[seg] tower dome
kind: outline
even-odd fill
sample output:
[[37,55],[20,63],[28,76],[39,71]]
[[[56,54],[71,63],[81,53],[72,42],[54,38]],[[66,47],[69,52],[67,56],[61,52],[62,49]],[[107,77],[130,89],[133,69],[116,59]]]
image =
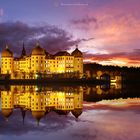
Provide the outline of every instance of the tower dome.
[[37,43],[35,47],[32,51],[32,55],[45,55],[45,52],[43,48],[41,48],[39,43]]
[[45,116],[45,111],[32,111],[32,115],[37,121],[38,126],[39,124],[39,122],[42,117]]
[[12,113],[14,111],[11,109],[2,109],[2,111],[1,111],[3,115],[7,120],[8,118],[8,116],[9,118]]
[[78,57],[82,57],[83,55],[81,51],[79,50],[77,46],[76,47],[76,48],[72,53],[73,56]]
[[4,57],[13,57],[13,55],[12,50],[11,52],[7,45],[6,46],[5,50],[2,51],[1,56]]
[[77,118],[82,114],[82,109],[75,109],[71,111],[73,115]]

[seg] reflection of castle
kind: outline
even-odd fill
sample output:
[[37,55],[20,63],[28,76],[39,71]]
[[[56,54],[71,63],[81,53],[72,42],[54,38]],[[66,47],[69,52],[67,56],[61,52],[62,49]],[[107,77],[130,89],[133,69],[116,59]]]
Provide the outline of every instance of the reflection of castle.
[[116,94],[120,94],[122,89],[122,84],[120,83],[112,83],[110,84],[98,85],[91,87],[87,87],[89,86],[84,87],[84,93],[88,95],[92,94],[93,93],[97,95],[106,94],[110,94],[115,95]]
[[32,113],[32,115],[37,121],[39,124],[39,120],[49,112],[51,111],[55,111],[57,113],[61,115],[67,115],[71,110],[71,112],[77,119],[82,112],[83,90],[79,87],[76,91],[73,92],[66,89],[63,91],[53,91],[50,89],[46,89],[39,92],[36,86],[11,86],[11,91],[1,91],[2,109],[2,113],[5,118],[8,119],[8,118],[12,113],[14,108],[21,108],[23,119],[24,120],[26,110],[30,110]]
[[121,72],[117,70],[117,68],[114,69],[110,68],[104,67],[100,65],[92,64],[94,65],[90,64],[86,64],[85,66],[84,64],[84,74],[86,75],[83,75],[87,77],[85,78],[92,78],[100,80],[104,80],[108,81],[112,83],[120,83],[122,80],[122,76]]
[[56,74],[61,73],[72,73],[76,75],[80,74],[81,77],[83,73],[83,56],[81,50],[80,52],[78,48],[76,48],[71,54],[66,51],[61,51],[57,53],[54,55],[50,54],[44,49],[40,47],[39,43],[37,43],[30,56],[27,56],[26,53],[24,46],[20,58],[15,58],[14,59],[13,54],[6,45],[6,49],[2,51],[1,58],[2,56],[2,63],[1,70],[1,74],[10,74],[12,79],[34,79],[39,77],[40,75],[43,76],[56,73]]

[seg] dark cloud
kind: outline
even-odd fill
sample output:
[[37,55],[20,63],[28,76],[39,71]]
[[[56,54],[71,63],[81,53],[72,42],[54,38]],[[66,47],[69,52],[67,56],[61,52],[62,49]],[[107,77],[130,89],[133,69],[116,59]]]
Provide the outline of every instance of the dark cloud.
[[80,24],[87,24],[85,25],[92,23],[97,23],[97,19],[95,17],[91,17],[87,16],[86,17],[79,19],[75,19],[71,20],[71,23],[76,25],[77,23],[77,25]]
[[84,38],[79,41],[83,42],[82,41],[84,42],[94,40],[94,38],[88,38],[86,39]]
[[[105,54],[93,54],[85,53],[84,57],[85,56],[87,58],[91,58],[91,60],[93,60],[106,61],[116,58],[123,58],[121,59],[126,58],[127,58],[127,59],[135,61],[140,63],[140,49],[134,49],[133,51],[128,53],[124,52],[117,53]],[[134,63],[133,61],[132,63]]]
[[86,30],[86,31],[89,30],[89,26],[92,25],[93,28],[98,28],[98,22],[96,18],[94,17],[85,16],[85,17],[78,19],[73,19],[70,21],[71,25],[79,29]]
[[12,22],[0,23],[0,51],[4,48],[6,43],[9,44],[10,48],[16,53],[19,53],[19,49],[20,51],[22,47],[22,43],[24,40],[25,46],[27,49],[29,53],[33,47],[34,47],[36,42],[39,41],[42,47],[46,49],[47,51],[51,52],[55,52],[61,50],[66,50],[70,47],[78,43],[80,41],[76,40],[73,40],[71,35],[67,32],[64,30],[52,25],[47,24],[42,26],[29,26],[28,24],[21,22],[17,21],[19,22]]

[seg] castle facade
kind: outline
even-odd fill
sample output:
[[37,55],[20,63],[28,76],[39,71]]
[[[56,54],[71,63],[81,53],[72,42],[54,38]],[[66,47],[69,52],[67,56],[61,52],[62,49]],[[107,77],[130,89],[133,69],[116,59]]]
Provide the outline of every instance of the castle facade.
[[22,52],[20,57],[16,58],[17,57],[14,57],[13,53],[6,45],[6,48],[2,51],[1,56],[1,74],[10,74],[12,80],[13,79],[36,79],[40,77],[40,76],[45,77],[46,77],[53,74],[63,74],[71,76],[78,75],[78,77],[82,77],[83,73],[83,55],[81,51],[76,47],[76,48],[71,54],[66,51],[61,51],[53,55],[49,53],[44,49],[41,47],[39,43],[37,43],[35,47],[33,49],[30,55],[26,55],[26,51],[24,45],[23,46]]

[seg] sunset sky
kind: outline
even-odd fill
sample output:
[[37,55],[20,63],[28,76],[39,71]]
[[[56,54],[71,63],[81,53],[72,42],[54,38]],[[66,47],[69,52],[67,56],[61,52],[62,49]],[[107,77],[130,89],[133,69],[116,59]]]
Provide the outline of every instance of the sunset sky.
[[95,62],[106,65],[133,66],[140,66],[140,0],[0,0],[0,53],[4,47],[7,42],[11,50],[15,52],[15,55],[17,55],[21,52],[23,41],[29,54],[30,53],[36,42],[39,41],[42,47],[46,49],[49,53],[54,53],[61,50],[66,50],[70,52],[74,49],[76,44],[78,44],[79,48],[84,54],[84,62]]

